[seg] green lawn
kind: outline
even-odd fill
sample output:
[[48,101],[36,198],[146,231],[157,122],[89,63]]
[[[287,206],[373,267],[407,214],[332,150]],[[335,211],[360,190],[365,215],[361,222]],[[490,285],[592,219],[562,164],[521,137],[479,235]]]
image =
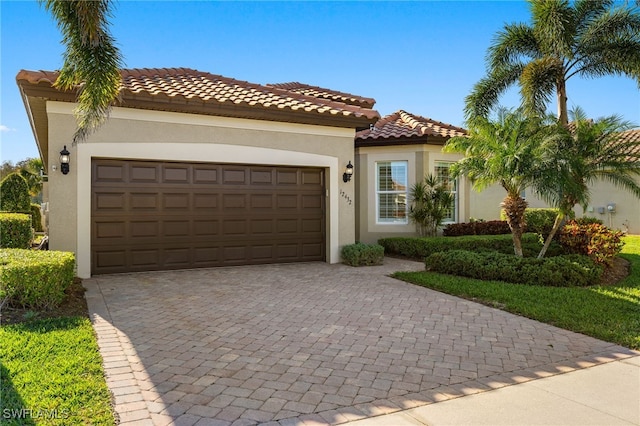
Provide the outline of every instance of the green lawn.
[[521,285],[495,281],[484,281],[427,272],[398,272],[394,277],[419,285],[450,294],[473,300],[566,329],[585,334],[634,349],[640,349],[640,236],[626,236],[622,256],[631,262],[631,274],[624,280],[613,286],[599,286],[583,288],[573,287],[545,287]]
[[110,395],[103,374],[102,361],[91,324],[87,318],[69,317],[43,320],[0,327],[0,423],[10,425],[111,425],[115,423],[111,408]]

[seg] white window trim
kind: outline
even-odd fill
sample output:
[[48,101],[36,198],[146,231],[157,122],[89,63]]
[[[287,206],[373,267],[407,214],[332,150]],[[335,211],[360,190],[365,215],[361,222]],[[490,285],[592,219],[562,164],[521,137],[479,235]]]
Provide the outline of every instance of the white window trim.
[[[455,190],[449,192],[454,194],[454,207],[453,218],[449,218],[445,219],[442,223],[444,225],[455,223],[459,223],[459,199],[460,181],[459,176],[452,180],[455,182]],[[436,168],[440,165],[445,164],[450,167],[456,161],[439,160],[434,161],[434,174]]]
[[[409,162],[406,160],[378,160],[374,162],[375,168],[375,183],[374,187],[375,199],[375,221],[376,225],[393,226],[403,226],[408,224],[409,220],[408,216],[409,212],[408,206],[409,200]],[[379,163],[404,163],[405,167],[405,180],[407,183],[407,187],[405,191],[379,191]],[[380,194],[405,194],[406,199],[405,208],[405,216],[403,220],[387,221],[380,219],[380,200],[379,198]]]

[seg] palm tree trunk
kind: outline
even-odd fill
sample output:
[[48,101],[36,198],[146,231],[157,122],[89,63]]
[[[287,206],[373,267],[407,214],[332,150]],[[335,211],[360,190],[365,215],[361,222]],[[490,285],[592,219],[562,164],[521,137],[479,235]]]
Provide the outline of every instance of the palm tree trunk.
[[558,119],[560,123],[566,127],[569,121],[568,119],[567,100],[566,85],[566,81],[562,78],[558,78],[556,83],[557,91],[557,103]]
[[518,195],[516,196],[508,195],[501,204],[501,205],[505,212],[507,218],[507,222],[511,230],[514,247],[515,256],[523,257],[522,242],[522,237],[525,227],[524,214],[528,204],[523,198]]
[[553,239],[557,232],[563,225],[565,221],[565,216],[563,213],[559,212],[556,218],[553,226],[549,234],[546,239],[544,244],[540,252],[537,257],[538,259],[542,259],[545,255]]

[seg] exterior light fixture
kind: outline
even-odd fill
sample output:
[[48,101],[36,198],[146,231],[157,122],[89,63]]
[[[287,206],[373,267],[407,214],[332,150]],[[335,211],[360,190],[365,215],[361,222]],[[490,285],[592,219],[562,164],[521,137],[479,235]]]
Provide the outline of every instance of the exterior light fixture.
[[345,171],[343,175],[343,180],[345,183],[350,181],[353,174],[353,168],[354,168],[350,161],[346,167]]
[[69,173],[70,169],[69,162],[70,164],[70,152],[66,149],[66,144],[61,152],[60,150],[60,156],[61,172],[65,175]]

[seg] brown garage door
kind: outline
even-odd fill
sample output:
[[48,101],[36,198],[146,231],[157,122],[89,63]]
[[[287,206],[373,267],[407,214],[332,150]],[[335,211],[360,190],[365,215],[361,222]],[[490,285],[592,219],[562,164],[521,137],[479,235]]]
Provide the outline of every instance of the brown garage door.
[[92,165],[92,274],[237,265],[324,260],[325,250],[324,178],[322,169],[225,164],[156,162],[94,159]]

